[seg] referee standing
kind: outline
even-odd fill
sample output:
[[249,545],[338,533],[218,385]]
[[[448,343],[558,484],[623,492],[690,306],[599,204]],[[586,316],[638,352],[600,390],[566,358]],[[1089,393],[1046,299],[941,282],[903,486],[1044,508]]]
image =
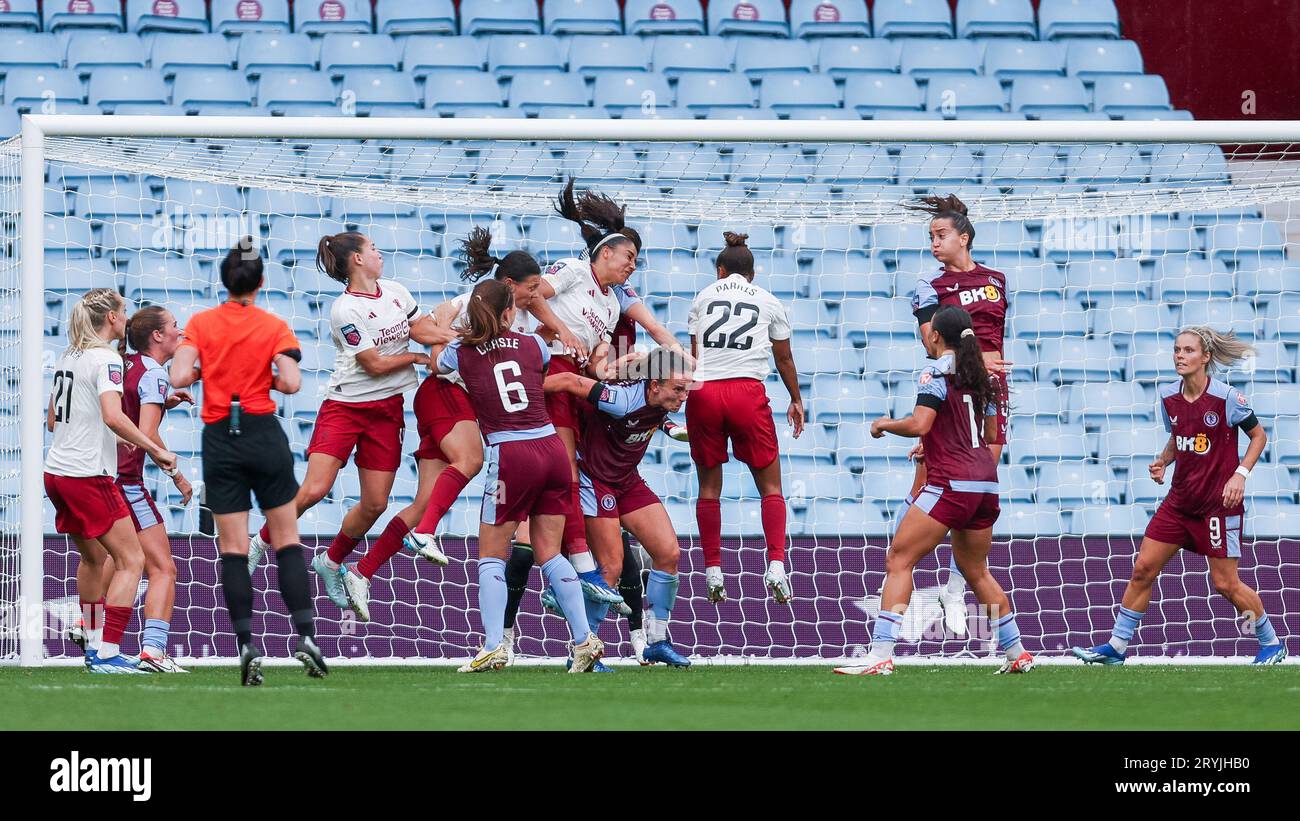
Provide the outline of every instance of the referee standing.
[[249,511],[253,494],[267,521],[275,550],[280,591],[299,637],[294,655],[314,678],[329,672],[314,638],[314,610],[293,501],[298,488],[287,438],[275,415],[276,405],[269,393],[273,389],[289,395],[300,390],[300,344],[286,322],[253,304],[263,283],[263,264],[248,238],[224,258],[219,269],[228,295],[225,303],[192,316],[185,330],[186,337],[170,364],[171,385],[184,388],[202,379],[203,471],[207,502],[217,526],[223,596],[238,640],[242,685],[261,685],[261,654],[252,644],[251,625],[253,594],[247,559]]

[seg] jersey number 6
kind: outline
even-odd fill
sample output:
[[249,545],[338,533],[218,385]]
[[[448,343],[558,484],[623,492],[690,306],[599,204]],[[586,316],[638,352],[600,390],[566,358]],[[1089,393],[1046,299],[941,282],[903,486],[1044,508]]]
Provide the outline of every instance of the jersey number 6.
[[521,411],[528,407],[529,403],[525,386],[517,381],[505,382],[507,372],[516,378],[522,375],[518,362],[506,361],[494,366],[493,372],[503,406],[506,411],[512,413]]

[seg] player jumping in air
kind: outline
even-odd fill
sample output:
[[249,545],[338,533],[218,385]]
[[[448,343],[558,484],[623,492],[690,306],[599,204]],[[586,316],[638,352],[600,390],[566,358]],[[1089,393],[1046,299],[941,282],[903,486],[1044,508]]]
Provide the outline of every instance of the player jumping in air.
[[955,560],[981,604],[988,608],[997,641],[1007,658],[998,673],[1025,673],[1033,668],[1033,659],[1023,647],[1011,603],[986,566],[992,542],[992,527],[1000,514],[996,466],[986,441],[995,431],[1000,388],[987,372],[970,315],[961,308],[946,305],[931,317],[923,342],[936,363],[923,368],[917,379],[917,404],[911,416],[903,419],[879,418],[872,423],[871,434],[876,439],[888,433],[922,439],[928,467],[926,484],[899,524],[886,555],[886,576],[869,654],[861,665],[836,668],[835,673],[850,675],[889,675],[894,671],[893,650],[913,588],[912,576],[915,566],[951,532]]
[[791,330],[783,304],[769,292],[754,283],[754,257],[745,243],[748,235],[725,232],[726,246],[714,260],[718,279],[697,295],[688,316],[697,386],[686,405],[691,455],[698,471],[699,491],[696,512],[705,565],[709,601],[720,602],[727,598],[721,569],[721,520],[722,464],[728,460],[728,438],[737,458],[749,466],[761,498],[761,517],[767,549],[768,567],[764,580],[776,602],[787,603],[793,597],[785,568],[786,510],[775,424],[763,381],[770,372],[769,355],[774,356],[776,367],[792,400],[785,414],[796,438],[803,432],[805,415],[790,345]]
[[[80,556],[76,582],[86,629],[86,666],[94,673],[138,674],[148,671],[120,653],[121,638],[129,622],[138,584],[145,566],[144,554],[123,495],[113,480],[118,471],[118,438],[148,454],[168,475],[175,475],[177,456],[140,431],[121,408],[125,378],[123,360],[109,342],[123,338],[127,323],[125,300],[113,289],[98,288],[88,291],[72,309],[68,330],[69,346],[56,364],[46,426],[54,435],[45,460],[44,478],[45,490],[56,511],[55,531],[71,536]],[[113,572],[107,578],[103,567],[111,556]]]
[[[642,365],[644,379],[621,384],[606,384],[568,372],[549,376],[543,384],[547,392],[565,391],[576,397],[585,397],[596,409],[585,416],[578,460],[582,504],[588,541],[599,555],[606,556],[623,551],[621,525],[634,535],[650,555],[653,564],[646,591],[653,617],[648,629],[648,644],[637,658],[644,663],[662,662],[675,667],[688,667],[691,662],[675,650],[667,636],[668,621],[680,583],[678,565],[680,550],[675,530],[663,504],[642,478],[637,469],[656,430],[661,427],[668,414],[679,410],[686,397],[690,381],[691,366],[681,351],[659,348],[651,352]],[[601,562],[607,580],[613,584],[623,574],[621,564]],[[604,605],[590,613],[589,627],[595,634],[609,607]],[[636,597],[639,606],[639,566]]]
[[[396,515],[360,562],[345,568],[343,562],[387,508],[402,454],[401,443],[404,429],[403,394],[417,386],[415,366],[430,364],[427,354],[407,350],[409,339],[426,345],[447,342],[453,335],[435,326],[403,285],[382,277],[384,256],[364,234],[348,232],[320,238],[316,264],[325,275],[345,285],[344,293],[335,300],[330,312],[331,335],[337,351],[335,363],[307,450],[307,475],[294,501],[299,517],[327,495],[354,450],[361,497],[345,516],[340,529],[327,550],[311,561],[331,601],[340,608],[352,607],[360,621],[369,621],[369,579],[402,547],[403,539],[418,517]],[[249,543],[249,568],[254,569],[271,542],[266,525]]]
[[[1209,375],[1213,365],[1230,366],[1254,351],[1231,333],[1221,334],[1205,325],[1185,328],[1175,339],[1174,364],[1181,379],[1160,388],[1161,416],[1171,438],[1149,467],[1151,479],[1163,485],[1167,466],[1176,465],[1171,488],[1148,525],[1109,641],[1090,649],[1072,647],[1073,655],[1088,663],[1123,664],[1128,647],[1150,601],[1155,580],[1166,563],[1181,547],[1206,556],[1213,585],[1252,626],[1260,645],[1253,664],[1279,664],[1288,654],[1266,615],[1260,595],[1241,581],[1238,573],[1244,512],[1243,498],[1246,481],[1265,448],[1268,437],[1242,392]],[[1245,455],[1239,458],[1238,429],[1245,431],[1250,440]]]
[[[933,316],[943,306],[951,305],[963,308],[969,314],[986,365],[999,390],[996,428],[987,443],[996,465],[1007,440],[1007,386],[1001,369],[1010,364],[1002,360],[1008,300],[1005,274],[975,262],[970,253],[976,233],[964,203],[954,195],[922,197],[919,205],[907,207],[932,214],[929,230],[932,255],[945,267],[938,273],[919,277],[911,296],[911,306],[920,326],[920,337],[924,339]],[[950,560],[948,580],[940,595],[948,630],[956,636],[965,636],[967,632],[964,598],[966,583],[954,557]],[[907,501],[911,504],[927,481],[923,447],[915,450],[917,475]]]
[[459,372],[486,442],[487,477],[479,533],[479,609],[485,635],[484,648],[459,671],[478,672],[500,669],[509,662],[503,634],[506,599],[505,564],[512,536],[521,521],[529,521],[534,552],[567,620],[574,645],[571,672],[588,672],[603,654],[603,643],[588,627],[578,575],[570,561],[558,552],[569,500],[569,472],[563,446],[548,416],[542,382],[551,354],[541,337],[512,332],[515,310],[510,287],[494,279],[475,285],[468,307],[468,323],[460,338],[443,349],[436,358],[436,370],[441,373]]

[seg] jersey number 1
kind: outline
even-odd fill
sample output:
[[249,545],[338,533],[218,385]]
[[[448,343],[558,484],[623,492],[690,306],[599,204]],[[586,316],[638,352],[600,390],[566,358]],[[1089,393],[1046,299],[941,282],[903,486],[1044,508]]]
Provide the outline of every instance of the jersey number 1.
[[971,395],[965,394],[962,398],[967,407],[971,439],[971,448],[978,449],[981,445],[975,411]]
[[54,376],[53,386],[54,396],[54,413],[56,422],[66,422],[70,421],[74,376],[72,371],[57,371]]
[[505,361],[494,366],[493,372],[503,406],[506,411],[512,413],[521,411],[528,407],[529,403],[525,386],[520,382],[516,381],[506,382],[506,372],[517,378],[521,376],[521,371],[518,363],[513,361]]

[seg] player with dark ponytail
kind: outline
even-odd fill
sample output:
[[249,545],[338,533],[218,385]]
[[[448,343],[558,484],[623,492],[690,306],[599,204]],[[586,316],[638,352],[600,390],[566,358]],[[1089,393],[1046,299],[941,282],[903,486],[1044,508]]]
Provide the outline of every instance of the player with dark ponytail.
[[899,523],[886,556],[886,576],[869,654],[860,665],[836,668],[837,673],[853,675],[890,675],[894,670],[893,655],[903,617],[911,597],[913,568],[951,532],[954,556],[979,601],[988,609],[997,642],[1007,658],[999,673],[1025,673],[1033,668],[1033,659],[1023,648],[1011,603],[986,566],[992,542],[992,527],[1000,514],[996,465],[986,440],[996,431],[999,390],[986,369],[970,315],[961,308],[946,305],[931,316],[923,342],[936,363],[926,365],[917,377],[917,407],[904,419],[878,418],[871,425],[871,436],[881,439],[886,433],[922,439],[928,464],[927,483]]

